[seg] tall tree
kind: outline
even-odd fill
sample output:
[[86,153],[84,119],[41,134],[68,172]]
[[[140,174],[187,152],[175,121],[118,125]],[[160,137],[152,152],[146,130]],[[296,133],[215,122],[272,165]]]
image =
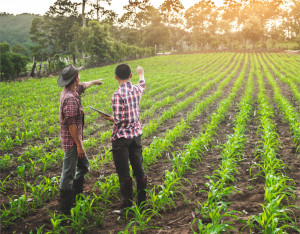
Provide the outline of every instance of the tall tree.
[[215,19],[214,20],[215,14],[214,16],[215,7],[214,3],[210,0],[201,0],[201,1],[197,3],[193,6],[188,9],[185,13],[185,17],[187,22],[187,28],[191,28],[193,32],[197,45],[198,45],[199,42],[203,48],[204,44],[208,42],[209,36],[210,38],[208,27],[213,24],[212,23]]
[[241,1],[242,0],[225,0],[224,3],[224,5],[220,7],[221,15],[223,20],[226,20],[230,22],[231,23],[237,20],[239,16],[239,13],[243,5]]
[[298,0],[292,0],[291,11],[289,15],[291,17],[289,17],[291,25],[292,33],[294,33],[294,36],[299,38],[300,30],[300,1]]
[[32,22],[30,30],[30,36],[31,40],[34,44],[34,45],[30,47],[32,53],[36,60],[40,60],[41,61],[46,60],[50,57],[54,55],[55,51],[54,44],[55,44],[53,39],[50,33],[49,27],[47,27],[47,25],[46,21],[42,18],[35,18]]
[[152,18],[159,14],[158,10],[154,7],[151,5],[149,5],[145,7],[144,10],[137,13],[134,20],[134,24],[136,24],[138,29],[141,29],[145,27],[150,25],[152,21]]
[[72,34],[70,34],[70,30],[72,27],[74,22],[79,20],[78,16],[79,16],[77,9],[79,3],[74,3],[69,0],[57,0],[48,10],[45,15],[45,22],[50,34],[50,36],[54,42],[55,53],[66,53],[69,47],[68,45],[71,40]]
[[160,5],[159,9],[162,14],[162,20],[169,26],[178,27],[182,25],[183,23],[183,11],[184,7],[181,2],[180,0],[166,0]]
[[256,16],[252,16],[246,20],[244,25],[243,26],[242,31],[246,40],[250,39],[252,43],[254,43],[261,39],[263,36],[264,29],[260,20],[261,19]]
[[152,18],[152,22],[150,26],[149,26],[145,29],[144,36],[145,42],[147,46],[158,46],[156,47],[167,45],[170,39],[170,35],[168,27],[164,25],[161,21],[162,21],[161,17],[158,15],[157,15]]
[[88,1],[89,0],[82,0],[82,15],[81,13],[82,19],[82,26],[85,27],[86,27],[86,20],[85,11],[86,5]]
[[278,17],[279,16],[281,11],[280,7],[283,2],[283,0],[248,0],[248,1],[242,3],[243,6],[240,12],[240,18],[239,16],[240,23],[244,23],[251,16],[255,16],[259,18],[261,22],[263,27],[265,27],[268,20],[271,20]]
[[28,57],[28,49],[21,44],[20,44],[16,43],[18,44],[13,45],[12,50],[14,53],[20,54],[25,56]]
[[91,8],[93,9],[89,12],[93,14],[94,12],[96,15],[96,20],[99,21],[100,21],[101,18],[103,18],[103,16],[108,16],[110,19],[112,15],[113,17],[113,13],[116,17],[116,13],[114,11],[105,9],[105,7],[101,4],[104,4],[110,6],[112,0],[94,0],[90,2]]
[[54,17],[63,17],[78,16],[78,13],[77,8],[79,4],[77,3],[73,3],[72,1],[68,0],[56,0],[56,1],[49,9],[46,13],[47,16]]
[[183,35],[182,31],[184,27],[183,22],[183,13],[184,7],[181,2],[180,0],[166,0],[160,5],[159,9],[161,13],[162,17],[162,21],[169,27],[171,35],[172,47],[176,49],[181,48],[182,42],[184,34]]
[[123,8],[126,12],[121,16],[120,21],[122,23],[126,23],[130,26],[132,27],[136,27],[138,26],[135,20],[138,13],[141,12],[145,11],[150,4],[149,1],[151,0],[129,0],[127,6],[126,4]]
[[110,35],[109,25],[107,24],[101,24],[97,21],[95,20],[91,20],[86,28],[81,28],[79,35],[79,40],[81,45],[81,49],[87,52],[94,58],[95,58],[95,62],[102,61],[106,61],[110,59],[110,55],[112,50],[112,42],[113,40]]

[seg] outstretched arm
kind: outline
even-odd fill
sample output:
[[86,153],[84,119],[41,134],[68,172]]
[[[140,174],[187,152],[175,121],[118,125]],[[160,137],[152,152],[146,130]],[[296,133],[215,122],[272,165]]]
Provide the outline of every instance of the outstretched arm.
[[83,82],[83,83],[86,87],[86,89],[92,86],[93,85],[102,85],[103,83],[102,84],[102,79],[97,79],[99,80],[95,80],[88,82]]

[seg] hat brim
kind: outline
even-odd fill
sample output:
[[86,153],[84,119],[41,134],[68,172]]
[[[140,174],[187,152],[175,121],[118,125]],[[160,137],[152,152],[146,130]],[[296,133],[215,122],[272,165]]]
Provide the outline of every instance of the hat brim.
[[[64,80],[62,74],[61,74],[57,80],[57,82],[58,86],[63,87],[67,86],[68,85],[74,80],[75,76],[74,76],[71,78],[67,80]],[[84,66],[82,66],[77,68],[75,67],[74,67],[77,72],[78,72],[84,68]]]

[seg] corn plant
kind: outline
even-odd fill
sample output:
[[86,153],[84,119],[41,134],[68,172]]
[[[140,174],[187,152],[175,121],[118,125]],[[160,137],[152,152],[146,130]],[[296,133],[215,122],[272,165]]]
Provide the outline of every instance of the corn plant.
[[92,217],[94,217],[95,213],[99,208],[94,206],[96,202],[97,204],[98,197],[79,195],[81,196],[77,196],[76,205],[75,207],[71,209],[70,214],[71,212],[71,216],[72,217],[68,218],[71,222],[70,228],[71,226],[76,232],[77,233],[86,233],[93,225],[89,224]]
[[26,188],[25,190],[25,194],[20,196],[21,197],[16,198],[14,198],[18,196],[8,197],[9,201],[9,206],[8,210],[4,204],[2,204],[1,215],[2,216],[0,216],[3,227],[6,227],[14,223],[16,219],[21,218],[22,218],[22,215],[27,213],[28,211],[26,205],[27,205]]
[[10,176],[9,174],[4,180],[0,180],[0,191],[1,193],[6,191],[6,186],[12,181],[8,180]]
[[154,186],[151,192],[150,194],[149,192],[150,199],[149,201],[152,208],[154,212],[165,211],[167,207],[168,208],[171,209],[169,208],[175,207],[174,198],[178,194],[179,194],[183,196],[183,194],[179,192],[179,189],[183,187],[181,180],[184,178],[179,178],[176,172],[172,171],[171,172],[167,170],[166,172],[165,170],[165,178],[164,183],[163,185],[159,185],[158,187]]
[[56,234],[65,233],[65,234],[67,233],[66,228],[62,225],[62,221],[63,223],[67,218],[63,215],[56,215],[55,211],[54,213],[49,212],[51,213],[49,213],[51,217],[50,220],[52,227],[52,231],[46,233]]
[[1,156],[0,165],[0,170],[4,170],[9,168],[12,158],[11,154],[6,154],[3,156]]
[[109,178],[105,178],[105,182],[97,181],[94,186],[93,191],[95,191],[94,194],[96,197],[95,192],[96,192],[100,194],[101,195],[97,196],[98,200],[101,201],[101,209],[106,210],[108,205],[112,199],[117,198],[117,194],[119,187],[119,183],[118,178],[116,174],[112,174]]
[[131,229],[134,234],[137,231],[143,232],[147,229],[159,229],[159,227],[153,226],[149,226],[149,223],[154,215],[159,216],[161,215],[156,211],[152,209],[146,208],[145,208],[142,203],[141,207],[138,207],[136,203],[133,203],[134,206],[127,209],[126,212],[126,217],[132,216],[134,216],[130,218],[130,221],[126,227],[126,231],[124,232],[118,232],[121,233],[129,233]]
[[18,178],[19,177],[22,183],[23,181],[24,183],[25,173],[26,165],[24,164],[17,167]]

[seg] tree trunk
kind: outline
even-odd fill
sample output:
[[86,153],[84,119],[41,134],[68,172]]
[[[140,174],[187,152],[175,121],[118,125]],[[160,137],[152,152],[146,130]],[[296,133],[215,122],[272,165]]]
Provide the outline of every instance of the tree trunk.
[[42,64],[41,62],[39,66],[38,77],[41,77],[41,72]]
[[99,15],[100,5],[99,4],[99,0],[97,0],[97,6],[96,10],[97,14],[97,21],[99,21],[100,20]]
[[33,66],[31,72],[29,76],[34,77],[35,75],[35,71],[37,62],[35,61],[34,60]]
[[[85,5],[87,1],[88,0],[82,0],[82,15],[83,27],[86,27],[85,10]],[[85,56],[86,58],[85,53],[83,50],[82,55],[83,61],[83,65],[85,65]]]
[[48,69],[47,74],[50,74],[51,72],[51,58],[49,58],[48,61]]
[[72,54],[72,57],[74,66],[76,66],[76,58],[75,54]]
[[85,5],[87,1],[88,0],[82,0],[82,19],[83,27],[86,27],[85,10]]

